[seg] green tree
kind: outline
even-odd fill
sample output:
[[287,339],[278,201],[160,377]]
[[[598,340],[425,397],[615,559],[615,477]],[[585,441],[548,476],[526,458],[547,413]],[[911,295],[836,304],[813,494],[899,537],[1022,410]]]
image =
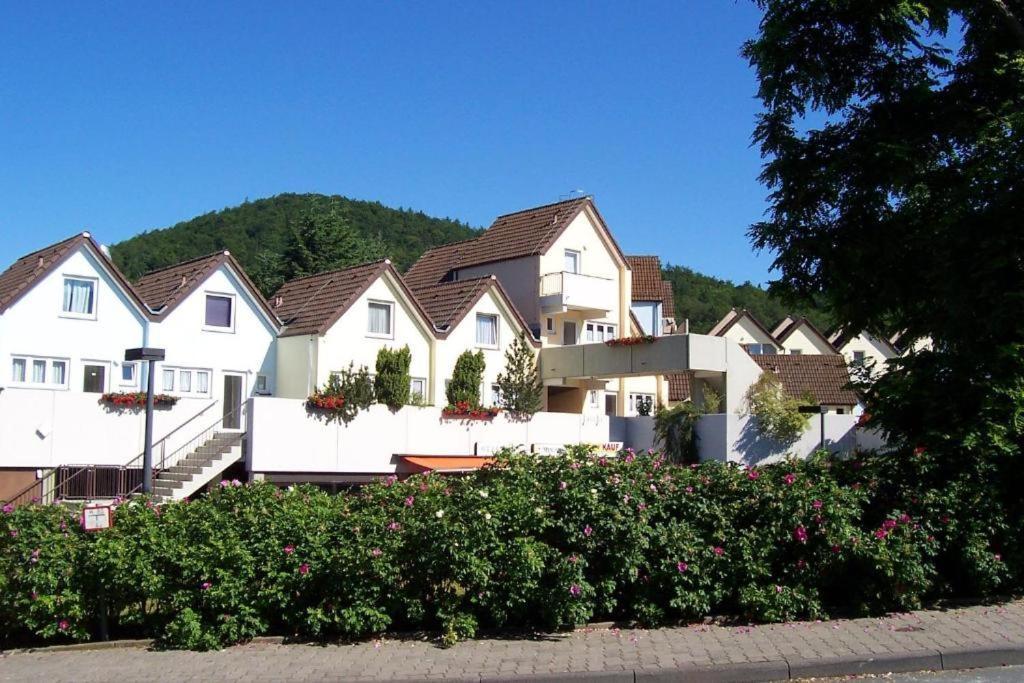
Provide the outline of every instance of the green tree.
[[857,329],[904,331],[907,338],[932,337],[935,347],[902,360],[866,391],[869,410],[880,425],[909,444],[961,445],[1020,452],[1024,408],[1024,236],[1019,223],[1024,202],[1024,4],[1017,0],[928,0],[868,2],[861,0],[756,0],[764,12],[759,35],[744,46],[744,53],[756,70],[764,109],[754,133],[767,160],[761,178],[770,189],[770,216],[750,229],[755,247],[773,250],[779,277],[772,290],[810,300],[824,298],[841,324]]
[[410,380],[411,353],[408,344],[400,349],[381,348],[378,352],[376,363],[376,374],[374,380],[374,388],[376,396],[378,402],[386,405],[394,411],[409,403],[410,395]]
[[323,210],[306,212],[292,230],[282,258],[283,275],[285,280],[337,269],[382,258],[387,250],[379,238],[360,235],[350,224],[335,203]]
[[458,357],[453,371],[453,375],[446,388],[446,395],[449,405],[454,406],[463,402],[474,408],[479,407],[481,402],[480,391],[486,363],[482,351],[473,352],[466,350]]
[[543,401],[543,386],[539,377],[536,354],[525,336],[522,332],[505,352],[506,365],[504,373],[498,374],[497,383],[500,393],[501,407],[510,412],[522,415],[532,415],[541,409]]

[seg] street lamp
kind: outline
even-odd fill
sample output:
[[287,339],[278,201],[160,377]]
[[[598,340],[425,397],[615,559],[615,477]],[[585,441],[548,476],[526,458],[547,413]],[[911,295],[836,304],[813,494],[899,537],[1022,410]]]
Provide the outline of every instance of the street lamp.
[[165,360],[165,349],[142,347],[141,348],[126,349],[124,360],[128,362],[135,362],[148,361],[144,451],[143,462],[143,492],[147,494],[152,493],[152,448],[155,362]]
[[808,406],[799,406],[798,411],[803,414],[820,414],[820,450],[825,450],[825,417],[827,413],[827,407],[823,405],[819,406],[810,405]]

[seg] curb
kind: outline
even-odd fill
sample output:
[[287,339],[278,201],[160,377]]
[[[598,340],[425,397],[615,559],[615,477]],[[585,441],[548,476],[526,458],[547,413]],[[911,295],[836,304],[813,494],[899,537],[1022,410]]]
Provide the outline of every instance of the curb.
[[954,649],[941,653],[942,661],[942,668],[948,670],[995,667],[1014,665],[1024,665],[1024,643],[1005,647],[985,648],[966,648]]

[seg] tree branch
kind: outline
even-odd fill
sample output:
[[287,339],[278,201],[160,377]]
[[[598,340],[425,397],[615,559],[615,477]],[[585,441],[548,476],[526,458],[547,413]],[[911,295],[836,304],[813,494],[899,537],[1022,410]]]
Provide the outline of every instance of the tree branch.
[[1004,23],[1014,36],[1020,48],[1024,50],[1024,23],[1017,17],[1004,0],[989,0],[1003,20]]

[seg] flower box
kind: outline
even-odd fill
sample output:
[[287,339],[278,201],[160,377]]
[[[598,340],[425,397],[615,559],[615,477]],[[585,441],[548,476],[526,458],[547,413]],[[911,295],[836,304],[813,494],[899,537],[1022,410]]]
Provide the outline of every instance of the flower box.
[[625,346],[633,346],[643,344],[653,344],[657,339],[657,337],[650,335],[638,335],[640,336],[635,336],[611,339],[604,342],[606,346],[614,347]]
[[[119,407],[131,408],[146,407],[147,395],[145,392],[110,392],[102,395],[100,401]],[[180,398],[165,394],[155,394],[153,398],[154,407],[169,407],[175,405]]]
[[447,419],[486,420],[492,420],[501,410],[494,407],[474,407],[465,402],[460,402],[453,406],[449,405],[442,410],[442,418]]

